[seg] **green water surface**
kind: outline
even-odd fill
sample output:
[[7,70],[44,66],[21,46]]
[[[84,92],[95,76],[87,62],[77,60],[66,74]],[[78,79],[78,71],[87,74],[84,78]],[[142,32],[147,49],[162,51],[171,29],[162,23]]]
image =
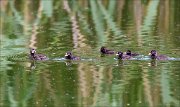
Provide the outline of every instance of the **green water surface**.
[[[0,37],[1,42],[0,57],[0,107],[180,107],[180,59],[180,31],[180,0],[0,0],[1,11],[0,24]],[[164,54],[176,60],[155,61],[151,60],[126,60],[120,61],[116,59],[114,55],[107,55],[101,57],[99,50],[102,45],[117,51],[125,51],[128,49],[145,56],[153,49],[157,50],[159,54]],[[29,49],[34,47],[38,53],[42,53],[48,56],[50,60],[44,61],[33,61],[28,59]],[[75,56],[79,56],[83,60],[73,61],[68,61],[63,59],[66,51],[71,51]]]

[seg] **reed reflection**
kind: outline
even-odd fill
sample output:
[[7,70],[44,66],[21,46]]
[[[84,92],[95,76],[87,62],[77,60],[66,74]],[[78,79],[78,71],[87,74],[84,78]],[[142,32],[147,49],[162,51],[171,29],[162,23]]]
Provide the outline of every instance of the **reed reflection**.
[[[119,50],[126,50],[127,47],[140,53],[145,53],[153,48],[165,54],[169,54],[175,57],[179,57],[179,21],[179,0],[104,0],[100,1],[86,0],[38,0],[34,1],[10,0],[1,0],[1,16],[0,16],[2,32],[1,37],[1,56],[5,59],[1,60],[0,85],[0,106],[26,106],[30,105],[35,106],[97,106],[132,106],[141,107],[148,106],[152,107],[161,106],[179,106],[179,85],[180,81],[179,76],[179,61],[171,61],[141,60],[125,61],[113,59],[115,57],[107,56],[99,57],[99,52],[98,48],[102,46],[107,46]],[[15,56],[20,52],[27,53],[28,47],[46,51],[51,58],[63,56],[62,54],[69,50],[76,51],[77,55],[84,57],[85,55],[88,60],[70,61],[59,61],[50,60],[42,62],[33,62],[24,60],[19,62],[20,58],[24,59],[27,57],[21,56]],[[8,57],[13,55],[13,61]],[[29,70],[35,72],[27,73]],[[52,55],[53,52],[57,54]],[[95,59],[89,60],[93,57]]]

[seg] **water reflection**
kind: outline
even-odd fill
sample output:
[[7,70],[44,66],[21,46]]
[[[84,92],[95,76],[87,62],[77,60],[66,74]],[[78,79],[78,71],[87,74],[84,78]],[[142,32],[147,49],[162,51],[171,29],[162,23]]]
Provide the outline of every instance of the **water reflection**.
[[31,61],[30,68],[32,70],[34,70],[36,68],[35,61]]
[[[148,106],[152,107],[163,106],[180,106],[180,84],[180,65],[179,30],[180,25],[179,16],[179,1],[175,0],[108,0],[99,1],[85,0],[74,1],[64,0],[48,0],[25,1],[15,0],[11,1],[5,0],[1,0],[1,33],[1,48],[0,55],[1,59],[0,70],[0,106],[57,106],[55,107],[64,106],[109,106],[113,107],[126,106],[134,106],[141,107]],[[111,55],[101,55],[98,49],[102,46],[106,46],[112,49],[124,51],[128,49],[139,53],[142,55],[130,60],[117,60],[115,56]],[[35,48],[41,53],[45,53],[50,59],[46,61],[31,61],[26,57],[29,52],[29,48]],[[146,55],[152,49],[156,49],[160,53],[172,57],[168,60],[162,61],[152,60]],[[63,58],[66,51],[71,51],[82,58],[77,61],[66,60]]]
[[150,63],[147,64],[150,66],[157,66],[157,61],[155,60],[151,60]]

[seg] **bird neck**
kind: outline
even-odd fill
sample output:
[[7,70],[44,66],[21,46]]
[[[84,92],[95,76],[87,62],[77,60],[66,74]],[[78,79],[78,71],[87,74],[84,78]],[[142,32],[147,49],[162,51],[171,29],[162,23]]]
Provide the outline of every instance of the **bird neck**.
[[118,59],[122,59],[122,55],[120,55],[119,54]]
[[67,57],[66,55],[66,59],[72,59],[72,56],[68,55]]
[[34,57],[35,57],[35,53],[31,53],[31,56]]
[[158,57],[155,55],[151,55],[152,60],[153,59],[156,59]]

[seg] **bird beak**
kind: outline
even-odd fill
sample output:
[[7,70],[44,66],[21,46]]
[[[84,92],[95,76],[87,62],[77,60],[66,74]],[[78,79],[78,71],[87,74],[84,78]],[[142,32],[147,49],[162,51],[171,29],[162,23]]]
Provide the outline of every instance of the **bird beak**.
[[33,53],[36,53],[36,51],[34,50],[30,51]]
[[147,54],[150,55],[151,55],[151,53]]
[[67,52],[65,55],[66,56],[68,56]]

